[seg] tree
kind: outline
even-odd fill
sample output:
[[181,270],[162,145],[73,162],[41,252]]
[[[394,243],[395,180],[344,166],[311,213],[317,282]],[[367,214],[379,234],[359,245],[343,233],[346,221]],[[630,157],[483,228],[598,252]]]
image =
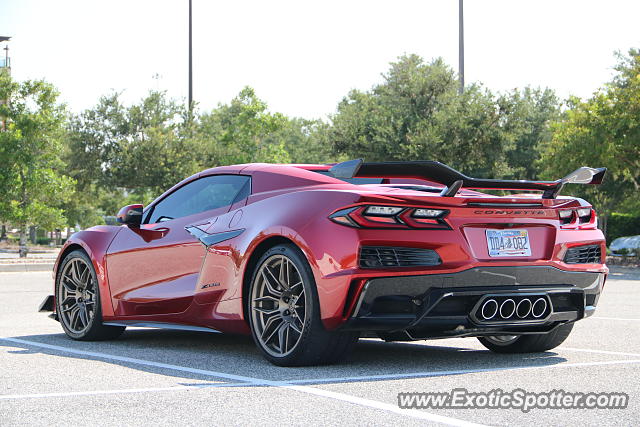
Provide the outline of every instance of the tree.
[[25,257],[27,253],[26,243],[28,226],[35,225],[51,229],[64,226],[65,220],[62,209],[55,206],[71,197],[73,189],[73,180],[59,172],[64,168],[60,156],[65,116],[64,107],[57,103],[58,93],[53,86],[43,81],[27,81],[20,83],[13,81],[5,72],[0,77],[0,99],[8,99],[7,103],[0,105],[0,115],[6,119],[6,130],[0,133],[0,216],[6,220],[19,226],[20,232],[20,257]]
[[537,157],[537,147],[545,132],[550,118],[557,110],[557,100],[550,90],[527,89],[496,97],[489,91],[476,84],[469,85],[462,94],[458,94],[458,81],[453,70],[439,58],[427,64],[417,55],[401,56],[383,76],[384,82],[367,92],[354,90],[343,99],[333,120],[332,138],[337,152],[352,157],[362,157],[372,161],[431,159],[446,163],[470,175],[499,178],[516,176],[520,174],[534,175],[530,162]]
[[130,202],[147,203],[177,182],[190,175],[198,169],[199,148],[190,136],[193,124],[185,107],[166,97],[166,92],[152,91],[138,103],[128,107],[122,104],[117,93],[101,97],[96,106],[72,117],[69,123],[65,156],[69,172],[77,181],[77,198],[64,205],[72,226],[78,224],[82,227],[102,222],[105,215],[114,215],[121,206]]
[[554,132],[552,137],[544,146],[541,164],[547,177],[561,176],[580,166],[609,167],[609,172],[604,185],[599,188],[575,189],[576,194],[587,196],[600,211],[603,227],[606,232],[606,219],[613,210],[619,210],[628,199],[637,199],[640,183],[640,52],[632,48],[627,57],[618,54],[617,73],[613,80],[587,100],[583,101],[575,97],[570,99],[567,104],[568,109],[553,128]]
[[266,103],[258,98],[252,88],[246,87],[228,104],[222,104],[209,113],[201,114],[199,120],[198,135],[202,145],[203,157],[209,167],[225,164],[238,164],[254,162],[288,163],[290,159],[282,139],[272,136],[284,130],[289,124],[288,119],[282,114],[269,112]]
[[118,139],[118,148],[110,172],[112,186],[140,193],[151,192],[157,196],[175,184],[198,170],[198,147],[184,128],[189,125],[190,115],[185,106],[167,98],[165,92],[152,91],[141,102],[128,108],[125,117],[128,129],[126,137]]
[[609,128],[609,134],[605,144],[609,156],[608,160],[612,161],[621,179],[632,184],[636,192],[640,191],[640,49],[631,49],[627,56],[617,53],[618,63],[615,68],[618,73],[610,84],[605,89],[609,102],[602,107],[602,115]]
[[292,120],[281,114],[269,112],[266,104],[257,97],[253,89],[246,87],[228,104],[222,104],[210,112],[201,114],[188,111],[182,104],[167,98],[165,92],[152,91],[138,103],[128,107],[120,102],[118,92],[101,97],[97,105],[71,118],[68,128],[68,142],[65,154],[69,174],[77,180],[78,198],[66,204],[65,209],[72,225],[78,224],[82,226],[105,215],[113,214],[115,205],[127,201],[148,202],[179,181],[200,170],[221,165],[254,162],[291,162],[290,150],[300,157],[304,149],[307,158],[319,158],[323,151],[331,151],[325,146],[321,147],[311,135],[322,123],[298,119]]
[[560,103],[554,92],[549,89],[536,89],[527,87],[521,90],[515,89],[506,94],[500,96],[496,101],[499,109],[505,112],[505,119],[501,126],[506,138],[509,142],[511,148],[507,153],[507,161],[512,172],[505,178],[520,179],[537,179],[539,174],[538,162],[541,154],[541,144],[551,138],[552,130],[550,125],[560,117]]
[[321,120],[310,120],[299,118],[289,118],[283,127],[269,136],[269,139],[275,142],[282,142],[290,160],[293,163],[311,163],[322,164],[330,162],[338,162],[344,160],[348,160],[346,156],[342,155],[338,155],[334,152],[331,137],[331,125]]

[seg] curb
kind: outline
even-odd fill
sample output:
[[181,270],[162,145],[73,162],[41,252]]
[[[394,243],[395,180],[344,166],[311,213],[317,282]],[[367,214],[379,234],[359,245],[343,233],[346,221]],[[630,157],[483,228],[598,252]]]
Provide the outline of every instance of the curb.
[[0,264],[0,273],[5,272],[29,272],[48,271],[52,271],[55,263],[51,263],[27,263],[5,264]]

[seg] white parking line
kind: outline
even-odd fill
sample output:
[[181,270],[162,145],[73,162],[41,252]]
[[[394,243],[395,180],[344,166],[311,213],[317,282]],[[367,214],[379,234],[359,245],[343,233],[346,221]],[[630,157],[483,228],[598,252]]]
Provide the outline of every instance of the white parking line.
[[594,316],[590,318],[592,319],[603,320],[625,321],[640,321],[640,319],[636,318],[622,318],[608,317]]
[[[353,381],[396,380],[400,379],[421,378],[502,371],[509,370],[527,370],[553,368],[560,368],[583,367],[626,364],[640,364],[640,360],[620,360],[597,362],[571,363],[566,364],[539,366],[528,366],[497,368],[476,369],[441,371],[406,373],[408,374],[397,374],[362,376],[306,379],[278,382],[266,381],[257,385],[269,385],[273,383],[280,387],[295,389],[289,385],[306,384],[339,383]],[[0,395],[0,400],[42,398],[93,395],[139,393],[173,391],[184,391],[208,388],[239,387],[256,385],[245,382],[211,384],[211,383],[162,387],[154,387],[134,389],[123,389],[101,390],[66,392]],[[612,352],[605,352],[605,354],[615,354],[640,356],[640,354]],[[570,350],[592,352],[592,350],[564,348]]]
[[197,389],[223,387],[227,387],[243,385],[247,386],[247,383],[220,383],[218,384],[210,384],[185,386],[181,385],[164,387],[157,387],[130,389],[122,389],[100,390],[68,392],[46,393],[21,394],[5,395],[0,395],[0,400],[28,399],[77,396],[99,395],[114,394],[143,393],[153,392],[176,391],[192,390]]
[[[355,404],[420,419],[449,425],[464,426],[477,425],[465,421],[417,410],[401,409],[395,405],[332,391],[301,385],[337,382],[377,380],[388,380],[492,372],[511,370],[533,370],[630,364],[640,364],[640,359],[593,362],[569,363],[553,365],[518,366],[512,367],[416,372],[415,373],[328,378],[321,378],[286,381],[273,381],[215,371],[199,369],[150,361],[146,360],[87,351],[15,338],[0,338],[6,341],[63,352],[102,359],[154,367],[240,381],[235,383],[210,384],[136,389],[101,390],[78,392],[8,395],[0,396],[1,400],[91,395],[195,390],[195,389],[237,386],[269,386],[283,388]],[[640,357],[640,354],[630,353],[561,347],[566,350],[594,353]]]
[[[398,379],[421,378],[456,375],[518,370],[533,370],[582,367],[613,365],[636,364],[640,364],[640,358],[633,360],[619,360],[591,362],[566,363],[551,365],[534,365],[493,368],[469,369],[442,371],[419,372],[402,374],[374,375],[368,376],[340,377],[332,378],[310,379],[294,380],[288,382],[295,384],[330,383],[335,382],[361,381],[374,380],[393,380]],[[640,357],[640,353],[634,356]]]
[[156,367],[157,368],[174,370],[209,376],[250,383],[256,383],[263,384],[262,380],[254,378],[226,373],[180,366],[121,356],[112,355],[104,353],[85,351],[71,348],[14,338],[6,337],[2,337],[1,340],[43,348],[62,352],[103,359],[112,360],[134,364]]
[[2,337],[1,340],[68,353],[108,360],[112,360],[141,365],[192,373],[221,378],[225,378],[245,382],[249,385],[269,386],[288,389],[350,403],[424,420],[453,426],[470,427],[477,427],[482,425],[414,409],[402,409],[395,405],[373,400],[361,398],[349,395],[311,387],[291,384],[287,382],[272,381],[214,371],[204,370],[127,357],[111,355],[105,353],[85,351],[16,338]]
[[401,409],[399,406],[346,394],[322,389],[303,386],[287,385],[282,388],[284,388],[325,397],[333,399],[352,403],[397,414],[448,425],[464,427],[480,427],[485,425],[469,422],[445,416],[443,416],[414,409]]
[[600,350],[586,349],[567,347],[558,347],[558,350],[564,350],[580,352],[611,355],[618,355],[636,357],[640,357],[640,353],[619,352],[615,351]]

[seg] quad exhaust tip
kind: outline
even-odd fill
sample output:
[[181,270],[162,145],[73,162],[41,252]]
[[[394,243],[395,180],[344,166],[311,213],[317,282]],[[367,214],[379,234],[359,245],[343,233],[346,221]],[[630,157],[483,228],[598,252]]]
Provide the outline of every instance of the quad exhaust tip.
[[547,303],[546,299],[541,297],[536,300],[533,304],[531,311],[532,316],[535,318],[539,318],[543,316],[546,311],[547,307]]
[[532,307],[532,303],[530,299],[526,298],[523,298],[518,304],[516,308],[516,314],[518,318],[526,318],[531,312]]
[[482,306],[481,311],[481,315],[484,320],[489,320],[495,317],[499,309],[499,305],[495,299],[488,299]]
[[499,310],[501,318],[506,319],[510,318],[514,313],[516,310],[516,304],[514,300],[512,299],[506,299],[500,306],[500,310]]
[[527,298],[523,298],[516,302],[513,298],[508,298],[500,303],[494,298],[487,299],[480,308],[479,313],[480,319],[486,321],[494,319],[497,320],[506,320],[514,318],[521,319],[525,319],[529,318],[540,319],[546,314],[548,306],[547,298],[539,297],[534,300]]

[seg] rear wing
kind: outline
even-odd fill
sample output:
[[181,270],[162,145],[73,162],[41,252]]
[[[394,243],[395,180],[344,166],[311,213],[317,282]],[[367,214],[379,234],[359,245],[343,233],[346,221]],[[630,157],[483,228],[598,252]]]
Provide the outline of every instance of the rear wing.
[[517,190],[543,190],[542,199],[555,199],[566,183],[601,185],[607,168],[599,168],[581,167],[563,178],[553,181],[502,180],[496,179],[485,179],[469,177],[442,163],[435,161],[420,161],[365,163],[361,158],[336,164],[329,169],[330,174],[336,178],[372,177],[385,178],[412,178],[423,179],[445,185],[440,195],[446,197],[453,197],[462,187],[474,189]]

